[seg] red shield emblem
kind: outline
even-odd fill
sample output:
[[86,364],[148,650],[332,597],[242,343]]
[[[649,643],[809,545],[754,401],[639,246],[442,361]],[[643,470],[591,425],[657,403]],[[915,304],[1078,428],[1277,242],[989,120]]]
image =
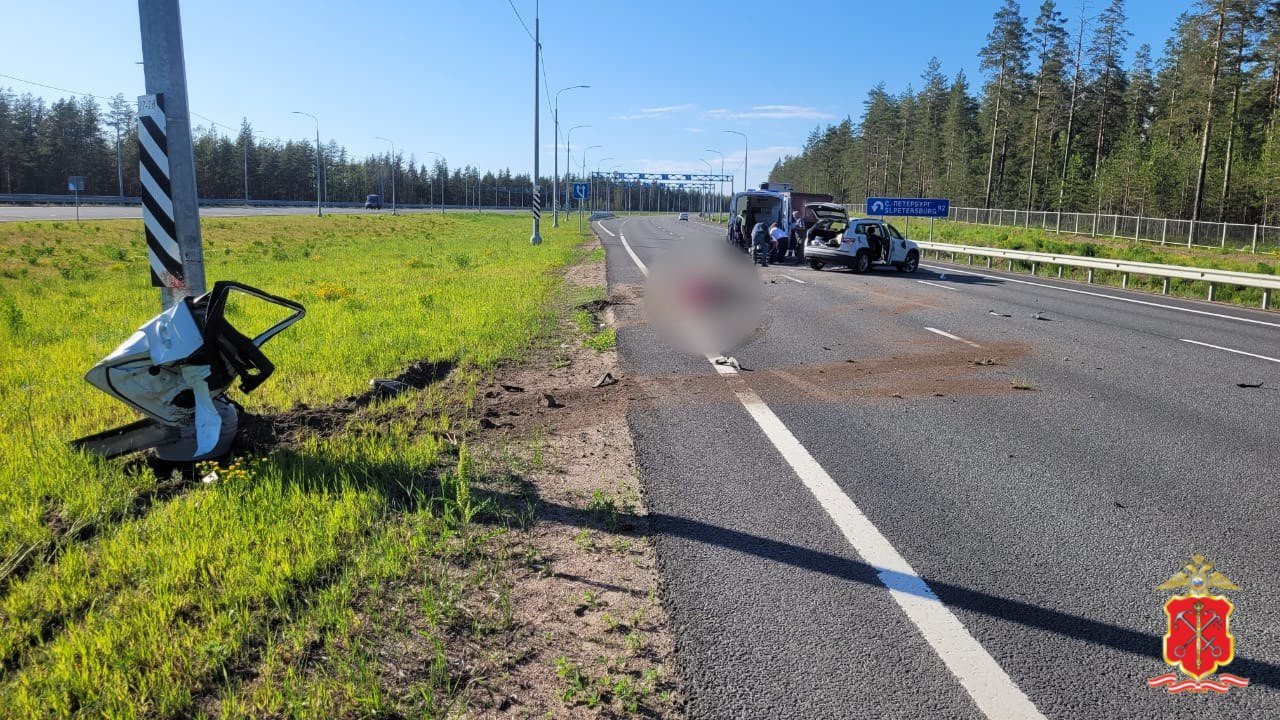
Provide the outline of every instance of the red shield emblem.
[[1163,653],[1166,663],[1176,666],[1185,674],[1198,681],[1216,672],[1218,667],[1229,664],[1234,659],[1234,639],[1229,630],[1229,620],[1234,608],[1231,602],[1222,596],[1175,595],[1169,598],[1164,607],[1168,622],[1168,630],[1164,637]]

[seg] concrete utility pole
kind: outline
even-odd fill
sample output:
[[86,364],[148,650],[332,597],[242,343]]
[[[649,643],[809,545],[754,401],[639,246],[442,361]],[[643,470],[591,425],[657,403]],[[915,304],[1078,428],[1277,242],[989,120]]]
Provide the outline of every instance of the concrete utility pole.
[[739,135],[743,138],[744,142],[744,191],[749,190],[750,188],[748,176],[749,168],[749,149],[747,136],[742,132],[731,130],[724,130],[723,132]]
[[395,181],[396,169],[398,165],[396,161],[394,143],[392,140],[376,135],[375,139],[383,140],[387,142],[391,145],[391,171],[392,203],[392,215],[397,215],[396,206],[396,185]]
[[322,152],[320,142],[320,136],[318,126],[318,119],[313,115],[299,111],[292,111],[293,114],[298,114],[307,116],[311,118],[315,121],[316,143],[317,156],[316,161],[317,166],[316,170],[317,196],[317,216],[322,217],[322,169],[321,160]]
[[553,188],[553,227],[559,227],[558,222],[559,197],[558,166],[558,139],[559,135],[558,112],[558,100],[560,93],[568,90],[589,88],[589,85],[578,85],[564,88],[556,92],[553,114],[554,118],[554,142],[553,157],[554,165]]
[[199,219],[197,193],[185,72],[184,51],[178,0],[138,0],[146,94],[164,96],[163,111],[167,128],[166,135],[169,180],[173,212],[172,218],[182,271],[182,287],[163,287],[161,293],[162,305],[167,308],[188,296],[198,296],[206,293],[206,280]]
[[535,5],[535,56],[534,75],[535,79],[534,106],[534,133],[533,142],[534,162],[532,182],[533,190],[533,232],[530,242],[534,245],[540,245],[542,241],[540,233],[540,192],[539,181],[540,165],[539,161],[540,153],[539,113],[540,103],[540,3]]

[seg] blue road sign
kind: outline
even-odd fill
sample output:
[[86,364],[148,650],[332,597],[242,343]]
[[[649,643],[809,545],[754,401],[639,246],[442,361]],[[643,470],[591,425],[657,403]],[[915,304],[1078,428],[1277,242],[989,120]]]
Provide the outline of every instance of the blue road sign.
[[572,195],[574,199],[581,200],[589,199],[589,183],[583,182],[575,182],[573,184]]
[[940,218],[946,218],[949,213],[949,199],[914,198],[866,198],[866,214],[877,216],[910,216]]

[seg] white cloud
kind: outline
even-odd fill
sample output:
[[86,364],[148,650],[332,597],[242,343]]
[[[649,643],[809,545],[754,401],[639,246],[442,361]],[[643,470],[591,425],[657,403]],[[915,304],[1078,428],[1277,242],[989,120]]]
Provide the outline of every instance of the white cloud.
[[647,108],[642,108],[637,113],[614,116],[613,119],[627,121],[634,120],[653,119],[663,117],[674,113],[692,110],[695,106],[692,104],[682,104],[680,105],[675,105]]
[[754,105],[750,110],[733,112],[725,109],[718,109],[707,111],[706,115],[713,118],[722,119],[811,119],[825,120],[834,119],[834,115],[821,111],[816,108],[808,106],[782,105]]
[[681,105],[676,105],[641,109],[641,113],[652,114],[667,114],[677,112],[686,111],[691,109],[695,106],[691,104],[683,104]]

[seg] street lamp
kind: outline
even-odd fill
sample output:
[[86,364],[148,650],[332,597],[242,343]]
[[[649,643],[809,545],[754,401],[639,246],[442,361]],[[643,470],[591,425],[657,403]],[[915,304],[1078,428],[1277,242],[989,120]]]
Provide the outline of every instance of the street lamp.
[[[723,204],[724,198],[723,194],[722,179],[719,183],[717,209],[717,214],[718,216],[723,209]],[[721,172],[720,174],[723,178],[724,172],[724,163],[725,159],[723,153],[717,150],[711,149],[707,149],[706,152],[714,153],[720,156],[721,160]]]
[[290,111],[294,114],[304,115],[312,118],[315,123],[316,134],[317,166],[317,171],[316,181],[317,187],[317,216],[322,217],[322,204],[321,177],[322,171],[320,138],[318,120],[314,115],[299,111]]
[[606,161],[616,159],[611,156],[597,160],[597,170],[591,177],[591,205],[593,212],[597,209],[596,196],[596,189],[594,186],[594,182],[595,176],[599,174],[600,166]]
[[[441,198],[440,211],[442,215],[445,214],[445,185],[446,177],[443,172],[440,182],[440,188]],[[429,154],[435,155],[442,163],[445,162],[444,156],[437,152],[431,151],[425,151]]]
[[583,128],[588,128],[592,125],[578,125],[570,128],[566,135],[566,188],[565,197],[566,213],[570,207],[569,196],[569,187],[568,178],[571,172],[570,156],[571,142],[571,138],[573,130]]
[[[706,216],[708,208],[707,205],[706,187],[703,188],[702,207],[702,214]],[[710,162],[705,160],[706,159],[699,158],[699,160],[708,166],[709,174],[714,174],[714,168]]]
[[558,222],[558,139],[559,135],[558,114],[558,100],[560,93],[568,90],[589,88],[589,85],[577,85],[564,88],[556,92],[553,115],[554,117],[554,146],[553,155],[555,168],[553,178],[553,227],[559,227]]
[[723,132],[735,134],[741,136],[744,141],[744,191],[749,189],[748,175],[749,167],[749,149],[747,136],[742,132],[731,130],[723,130]]
[[391,161],[396,164],[392,164],[391,173],[392,201],[392,214],[396,216],[396,188],[395,177],[398,164],[395,157],[394,142],[387,138],[375,135],[375,139],[386,141],[391,145]]

